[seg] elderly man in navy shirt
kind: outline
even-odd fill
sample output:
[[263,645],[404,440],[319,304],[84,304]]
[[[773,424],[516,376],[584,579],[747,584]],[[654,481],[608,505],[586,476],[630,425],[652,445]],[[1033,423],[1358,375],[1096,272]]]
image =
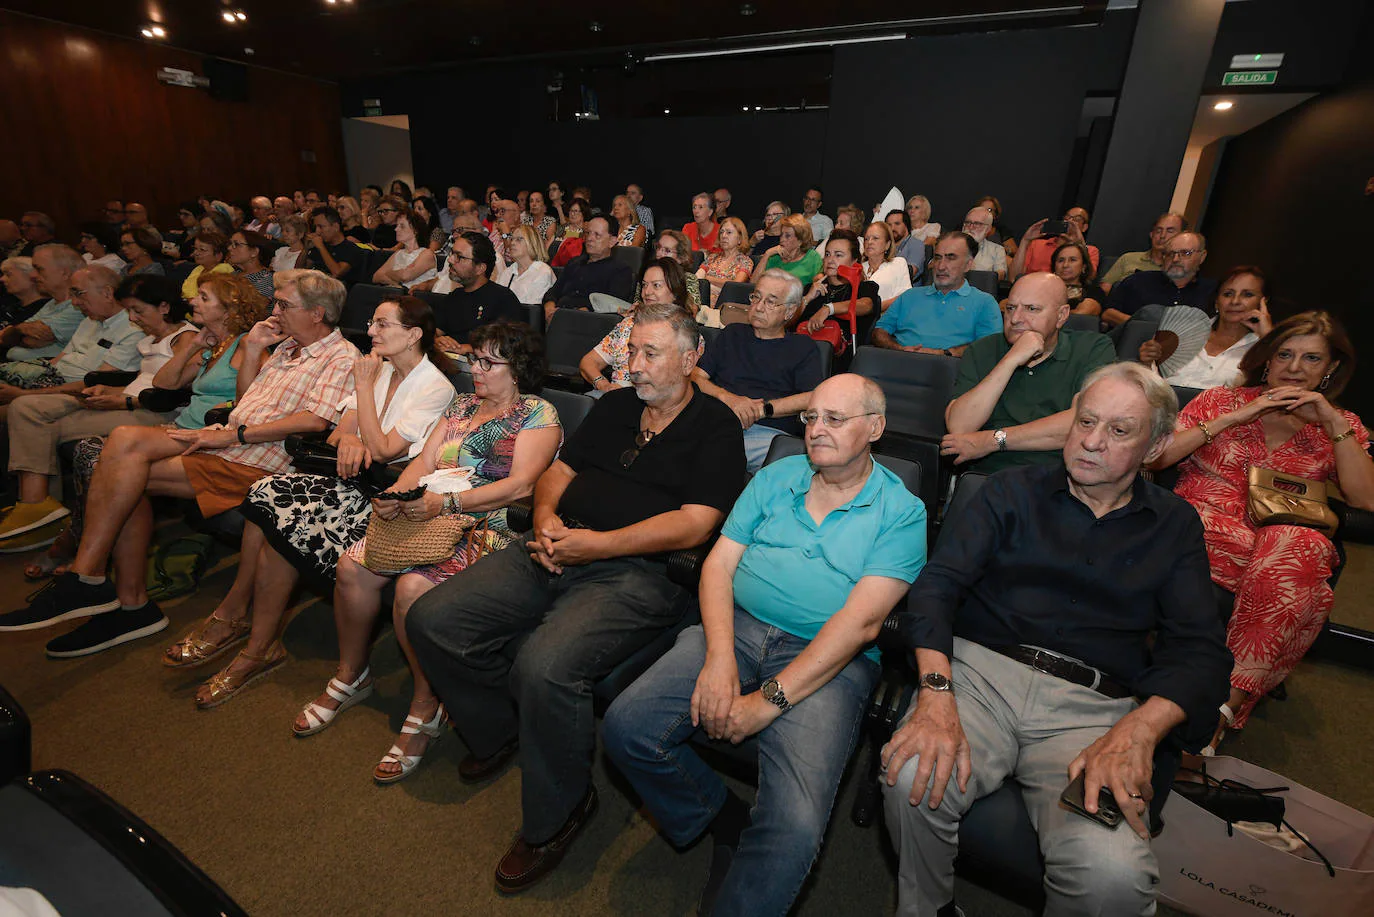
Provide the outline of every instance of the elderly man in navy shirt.
[[[1008,469],[987,479],[967,510],[955,516],[912,591],[901,619],[902,632],[921,673],[916,701],[882,754],[887,824],[900,854],[898,914],[926,917],[953,915],[953,873],[960,821],[974,802],[1013,778],[1020,786],[1045,859],[1046,915],[1153,915],[1158,871],[1147,826],[1154,762],[1176,764],[1179,751],[1206,744],[1227,691],[1232,662],[1212,593],[1201,523],[1187,502],[1137,476],[1141,467],[1164,452],[1173,431],[1178,401],[1168,384],[1138,364],[1116,363],[1097,370],[1084,382],[1061,465]],[[1100,787],[1114,799],[1130,828],[1115,831],[1060,806],[1061,792],[1078,775],[1084,776],[1086,810],[1097,813]]]
[[1175,306],[1184,305],[1198,308],[1209,314],[1215,314],[1214,300],[1217,287],[1217,280],[1199,277],[1198,273],[1206,257],[1206,239],[1201,233],[1183,232],[1170,239],[1165,247],[1162,271],[1143,271],[1133,274],[1114,286],[1104,305],[1102,320],[1111,325],[1122,324],[1143,307],[1149,305]]
[[[925,563],[926,510],[894,474],[871,459],[870,448],[884,431],[885,398],[876,383],[848,373],[830,379],[811,392],[805,419],[807,455],[784,458],[762,469],[736,503],[703,567],[700,590],[702,624],[684,630],[673,649],[618,698],[606,715],[604,733],[607,753],[629,778],[671,842],[683,847],[708,830],[715,845],[711,871],[698,911],[702,915],[773,915],[787,912],[818,853],[837,788],[880,668],[873,642],[887,615]],[[696,733],[737,743],[756,734],[759,745],[759,793],[752,813],[689,745]]]

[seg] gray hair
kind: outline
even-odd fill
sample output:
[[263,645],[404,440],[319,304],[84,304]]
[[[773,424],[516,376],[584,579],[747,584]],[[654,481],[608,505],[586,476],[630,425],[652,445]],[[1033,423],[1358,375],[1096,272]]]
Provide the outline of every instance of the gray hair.
[[86,274],[89,279],[99,286],[114,290],[120,285],[120,274],[106,265],[93,263],[85,265],[77,270]]
[[76,250],[65,244],[53,242],[40,245],[35,249],[35,255],[41,252],[48,253],[57,268],[71,273],[85,266],[85,262]]
[[924,204],[927,214],[930,214],[932,210],[932,206],[930,201],[924,194],[915,194],[906,200],[906,206],[909,207],[913,202],[918,201]]
[[27,217],[36,222],[50,234],[56,233],[56,224],[52,217],[43,212],[37,211],[28,211],[23,214],[23,217]]
[[780,268],[768,269],[760,276],[760,280],[767,279],[785,283],[787,290],[784,300],[790,312],[801,303],[804,291],[801,281],[794,275]]
[[695,351],[700,347],[702,340],[700,326],[683,308],[673,303],[644,303],[639,306],[635,314],[635,324],[668,322],[678,340],[681,352]]
[[768,203],[765,208],[765,213],[768,209],[776,206],[782,208],[783,212],[783,217],[789,216],[793,213],[791,207],[782,201],[775,200]]
[[860,376],[863,382],[862,393],[862,404],[864,411],[885,417],[887,404],[885,394],[879,385],[868,377]]
[[1178,399],[1173,387],[1158,375],[1138,362],[1117,362],[1100,367],[1087,376],[1080,390],[1080,395],[1099,382],[1108,379],[1115,379],[1135,385],[1144,395],[1150,410],[1150,441],[1151,447],[1174,430],[1179,409]]
[[25,274],[29,275],[33,274],[35,269],[33,263],[32,258],[28,256],[13,256],[0,261],[0,269],[13,269]]
[[692,201],[694,204],[696,200],[701,199],[706,201],[714,207],[714,195],[708,192],[700,192],[692,196]]
[[301,269],[277,271],[273,277],[275,290],[280,291],[289,286],[294,286],[305,308],[323,308],[325,323],[331,327],[337,326],[347,294],[345,285],[335,278],[317,270]]

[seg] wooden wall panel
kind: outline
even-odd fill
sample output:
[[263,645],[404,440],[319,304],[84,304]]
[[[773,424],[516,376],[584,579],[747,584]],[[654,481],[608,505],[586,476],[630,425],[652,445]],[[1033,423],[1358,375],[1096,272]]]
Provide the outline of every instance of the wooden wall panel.
[[[17,220],[22,210],[44,210],[58,221],[60,238],[74,240],[78,221],[95,218],[105,199],[143,202],[158,227],[175,226],[178,203],[204,193],[223,199],[245,199],[255,193],[278,194],[305,187],[344,188],[346,178],[337,85],[259,68],[248,68],[248,102],[215,101],[206,89],[170,87],[156,81],[156,72],[166,66],[202,73],[201,56],[153,44],[0,11],[0,216]],[[304,162],[301,151],[313,151],[315,162]]]

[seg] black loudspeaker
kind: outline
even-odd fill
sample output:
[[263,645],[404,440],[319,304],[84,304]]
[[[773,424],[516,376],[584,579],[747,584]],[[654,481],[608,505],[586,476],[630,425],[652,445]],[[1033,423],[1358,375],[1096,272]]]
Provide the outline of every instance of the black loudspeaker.
[[249,102],[249,92],[248,69],[244,64],[213,57],[205,57],[203,63],[203,74],[209,81],[208,90],[212,98],[218,101],[241,102]]

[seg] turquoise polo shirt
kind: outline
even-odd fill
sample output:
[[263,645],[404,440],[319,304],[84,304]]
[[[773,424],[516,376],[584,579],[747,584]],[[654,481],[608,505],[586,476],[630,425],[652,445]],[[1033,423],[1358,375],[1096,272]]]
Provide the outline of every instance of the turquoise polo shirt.
[[934,286],[914,287],[898,296],[874,326],[894,337],[900,345],[943,349],[963,346],[981,337],[1002,331],[1003,318],[997,302],[991,295],[972,287],[966,280],[958,289],[943,293]]
[[45,323],[53,333],[55,338],[53,342],[36,348],[11,347],[6,358],[11,361],[31,361],[52,357],[62,352],[85,317],[69,300],[59,301],[51,300],[34,314],[28,321]]
[[[850,502],[830,512],[818,526],[806,509],[805,500],[814,474],[806,456],[789,456],[762,468],[737,500],[722,530],[722,536],[746,547],[732,580],[736,605],[762,622],[809,641],[846,602],[855,585],[863,576],[884,576],[912,583],[926,562],[926,509],[893,472],[876,463],[860,492]],[[879,655],[875,645],[864,652],[877,662]]]

